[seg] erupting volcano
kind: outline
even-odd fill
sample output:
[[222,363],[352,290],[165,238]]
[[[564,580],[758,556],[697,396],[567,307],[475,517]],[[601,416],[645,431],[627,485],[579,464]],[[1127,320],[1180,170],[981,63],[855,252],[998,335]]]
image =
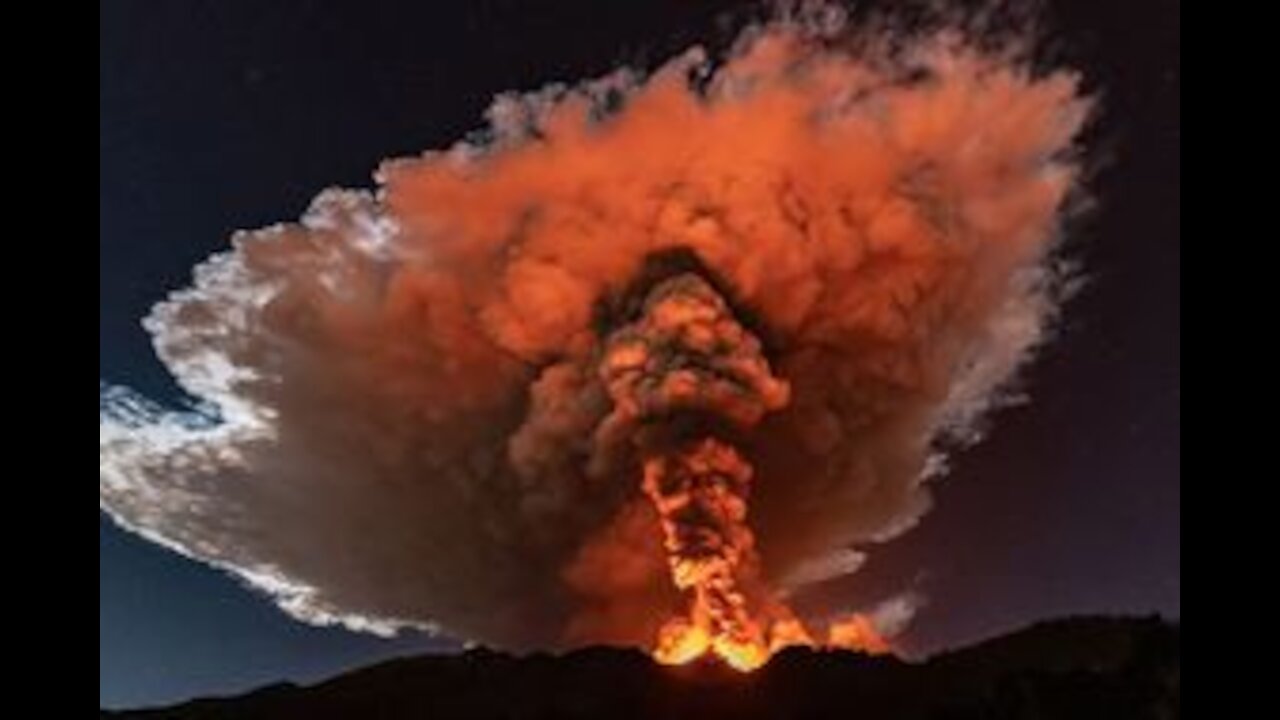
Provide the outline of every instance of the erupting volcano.
[[420,627],[514,651],[600,643],[641,646],[668,664],[709,656],[748,671],[787,645],[833,645],[883,653],[909,618],[916,589],[907,581],[856,602],[806,591],[857,570],[868,552],[914,526],[930,506],[929,479],[945,472],[947,451],[979,439],[982,418],[1006,401],[1017,370],[1047,337],[1072,274],[1057,252],[1062,218],[1076,192],[1080,155],[1074,141],[1089,111],[1075,73],[1032,66],[1027,38],[994,36],[977,23],[851,26],[829,7],[752,27],[720,58],[695,47],[648,74],[627,69],[584,83],[498,97],[485,130],[445,150],[383,164],[376,192],[326,190],[299,222],[240,234],[144,320],[157,352],[192,402],[173,412],[119,387],[101,386],[100,507],[124,528],[239,576],[300,620],[380,633]]

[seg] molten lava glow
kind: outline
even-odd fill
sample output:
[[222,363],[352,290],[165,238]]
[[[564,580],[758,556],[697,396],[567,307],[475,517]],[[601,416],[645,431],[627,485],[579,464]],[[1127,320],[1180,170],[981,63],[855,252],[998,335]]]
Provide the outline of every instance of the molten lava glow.
[[733,669],[746,672],[756,669],[767,661],[771,653],[758,643],[738,641],[726,635],[713,636],[712,631],[702,625],[695,625],[683,618],[676,618],[669,622],[660,632],[653,656],[659,662],[671,665],[687,664],[711,654]]
[[[824,643],[817,643],[799,621],[793,619],[774,622],[768,627],[769,644],[736,641],[729,635],[713,635],[714,631],[705,623],[696,623],[682,617],[672,619],[661,630],[652,656],[659,662],[670,665],[682,665],[712,655],[737,671],[750,672],[765,664],[774,653],[791,646],[818,647],[858,651],[873,655],[892,653],[891,644],[876,629],[870,618],[859,613],[848,618],[830,623]],[[754,627],[759,631],[759,624],[753,620]],[[690,614],[700,615],[695,608]]]
[[742,672],[749,672],[764,664],[768,658],[768,652],[759,645],[738,643],[722,638],[718,638],[713,644],[713,650],[718,657],[731,667]]

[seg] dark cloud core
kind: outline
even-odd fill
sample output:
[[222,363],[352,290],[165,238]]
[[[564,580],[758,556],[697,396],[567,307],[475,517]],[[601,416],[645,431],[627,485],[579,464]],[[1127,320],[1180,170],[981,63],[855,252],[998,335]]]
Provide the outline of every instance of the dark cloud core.
[[[382,165],[377,194],[336,190],[322,192],[300,222],[236,235],[232,249],[198,266],[192,286],[158,304],[145,322],[161,359],[198,406],[171,413],[119,387],[102,390],[100,506],[118,523],[177,551],[236,573],[300,619],[383,633],[404,626],[434,627],[505,647],[548,647],[599,640],[645,643],[672,603],[655,517],[641,501],[640,469],[618,407],[596,371],[609,336],[634,321],[651,288],[687,272],[714,287],[789,389],[789,400],[734,440],[755,466],[750,514],[764,578],[783,591],[855,571],[863,550],[909,529],[929,506],[927,479],[941,471],[946,444],[976,440],[976,421],[1002,398],[1001,389],[1046,336],[1065,277],[1053,254],[1063,211],[1079,175],[1072,144],[1089,109],[1071,72],[1033,73],[1013,52],[980,50],[954,32],[881,38],[835,24],[820,27],[788,20],[750,29],[729,56],[712,65],[696,48],[645,77],[625,71],[579,85],[497,98],[485,139]],[[901,602],[878,615],[887,623],[901,620]]]

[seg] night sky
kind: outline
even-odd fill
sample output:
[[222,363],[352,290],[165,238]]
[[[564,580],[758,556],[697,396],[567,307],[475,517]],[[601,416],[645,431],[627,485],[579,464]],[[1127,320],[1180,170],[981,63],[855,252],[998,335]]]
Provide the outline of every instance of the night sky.
[[[296,218],[325,186],[368,187],[378,161],[446,145],[478,127],[493,93],[603,74],[622,63],[648,67],[696,41],[718,45],[734,37],[744,3],[647,0],[599,2],[202,2],[166,3],[114,0],[100,4],[100,377],[164,401],[178,396],[138,322],[154,302],[188,282],[192,265],[224,247],[230,232]],[[1070,256],[1082,262],[1090,282],[1068,306],[1058,336],[1023,379],[1032,402],[1000,412],[986,442],[953,457],[953,472],[936,485],[936,506],[916,530],[874,552],[863,571],[826,590],[853,597],[914,585],[930,599],[904,642],[909,650],[924,651],[985,637],[1047,616],[1098,612],[1180,614],[1180,259],[1178,3],[1155,1],[1127,3],[1060,2],[1046,14],[1055,55],[1084,70],[1088,87],[1101,93],[1101,114],[1091,132],[1093,210],[1071,226]],[[232,579],[124,533],[100,513],[100,700],[104,706],[133,706],[243,689],[281,679],[313,679],[391,655],[460,647],[450,640],[411,635],[392,641],[300,625]]]

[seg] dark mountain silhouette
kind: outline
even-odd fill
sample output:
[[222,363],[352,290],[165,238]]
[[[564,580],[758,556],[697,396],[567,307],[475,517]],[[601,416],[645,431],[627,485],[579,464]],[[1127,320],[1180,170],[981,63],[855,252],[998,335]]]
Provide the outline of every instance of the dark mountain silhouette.
[[771,718],[944,719],[1085,718],[1175,719],[1180,717],[1180,628],[1158,618],[1086,618],[1051,621],[917,663],[842,651],[784,650],[758,671],[744,675],[711,663],[677,667],[659,666],[638,650],[590,647],[558,656],[543,654],[516,657],[479,649],[452,656],[428,656],[395,660],[357,670],[311,686],[277,683],[237,697],[195,700],[166,708],[100,713],[101,719],[239,720],[457,718]]

